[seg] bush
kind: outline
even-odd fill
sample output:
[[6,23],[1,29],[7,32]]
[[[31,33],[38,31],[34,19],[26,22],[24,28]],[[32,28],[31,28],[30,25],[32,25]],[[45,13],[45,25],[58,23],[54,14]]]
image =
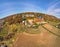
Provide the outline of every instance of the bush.
[[3,41],[4,39],[4,37],[2,36],[0,36],[0,41]]
[[5,35],[5,40],[11,39],[15,34],[16,33],[9,33],[6,37]]
[[58,24],[58,28],[60,29],[60,24]]
[[39,24],[35,23],[34,25],[36,25],[31,27],[35,28],[38,28],[39,26]]

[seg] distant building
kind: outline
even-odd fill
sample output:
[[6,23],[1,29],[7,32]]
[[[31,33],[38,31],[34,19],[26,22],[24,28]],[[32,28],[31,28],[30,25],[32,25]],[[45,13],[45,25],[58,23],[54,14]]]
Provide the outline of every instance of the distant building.
[[23,14],[23,17],[34,17],[34,15],[32,14]]
[[22,17],[24,19],[26,19],[21,22],[25,24],[23,25],[31,26],[35,24],[33,23],[40,24],[44,21],[44,18],[41,16],[36,16],[33,14],[23,14]]

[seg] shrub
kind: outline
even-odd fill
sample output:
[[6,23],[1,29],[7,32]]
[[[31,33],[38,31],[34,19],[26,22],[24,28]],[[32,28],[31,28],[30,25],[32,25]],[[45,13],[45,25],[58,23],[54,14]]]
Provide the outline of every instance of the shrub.
[[4,39],[4,37],[2,36],[0,36],[0,41],[3,41]]
[[5,40],[11,39],[15,34],[16,33],[9,33],[6,37],[5,35]]

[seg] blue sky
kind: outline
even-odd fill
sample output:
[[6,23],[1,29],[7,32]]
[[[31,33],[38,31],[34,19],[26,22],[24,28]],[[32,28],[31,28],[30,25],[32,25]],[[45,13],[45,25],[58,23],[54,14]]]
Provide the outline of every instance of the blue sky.
[[60,0],[0,0],[0,18],[3,18],[10,15],[18,13],[27,12],[38,12],[48,14],[53,15],[60,18]]

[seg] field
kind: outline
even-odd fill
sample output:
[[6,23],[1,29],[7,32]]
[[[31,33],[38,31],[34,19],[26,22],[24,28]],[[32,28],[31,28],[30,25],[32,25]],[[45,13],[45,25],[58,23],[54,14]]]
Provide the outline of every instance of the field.
[[[40,29],[40,33],[38,34],[32,34],[28,32],[29,33],[23,32],[24,33],[19,33],[19,34],[16,40],[13,44],[13,47],[60,47],[59,43],[60,45],[60,37],[55,35],[56,34],[53,34],[41,26],[39,27]],[[58,34],[57,30],[60,30],[55,27],[53,28],[54,27],[48,24],[45,24],[44,26],[55,33],[57,33],[59,36],[60,33]],[[36,30],[36,32],[37,32],[37,31]]]

